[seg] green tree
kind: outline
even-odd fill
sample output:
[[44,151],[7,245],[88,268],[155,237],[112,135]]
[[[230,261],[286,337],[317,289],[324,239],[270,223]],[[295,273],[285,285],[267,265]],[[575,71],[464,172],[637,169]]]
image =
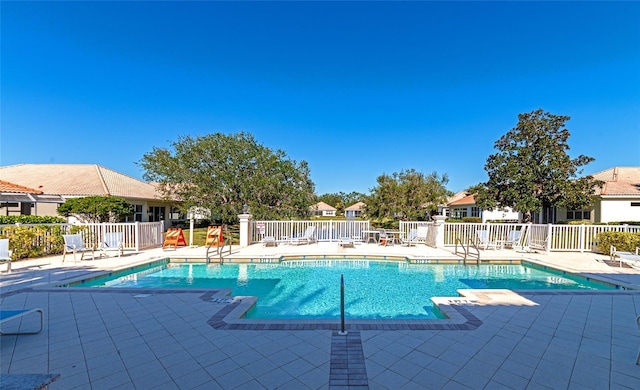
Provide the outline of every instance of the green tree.
[[383,174],[377,178],[377,186],[371,190],[371,194],[364,201],[366,205],[365,212],[369,217],[379,219],[423,220],[437,211],[438,205],[443,204],[451,194],[445,187],[448,182],[447,174],[440,176],[435,172],[427,175],[412,169],[389,175]]
[[227,223],[235,223],[238,214],[242,212],[245,205],[249,206],[251,214],[257,219],[271,219],[307,216],[309,207],[314,201],[314,185],[309,176],[310,172],[306,161],[297,162],[288,158],[283,151],[270,149],[257,143],[251,134],[241,132],[236,134],[227,135],[219,133],[196,137],[182,137],[172,144],[173,151],[167,149],[154,147],[152,151],[144,155],[139,163],[145,170],[145,179],[158,182],[161,193],[168,198],[176,197],[183,201],[182,207],[185,211],[192,206],[204,207],[211,210],[213,216]]
[[67,199],[64,203],[59,206],[57,210],[58,214],[65,217],[73,216],[82,222],[88,223],[117,222],[132,214],[134,210],[132,205],[122,198],[109,196],[89,196],[87,197]]
[[582,172],[580,168],[595,159],[582,155],[572,159],[566,152],[570,149],[567,142],[570,134],[565,124],[571,117],[554,115],[539,109],[529,113],[519,114],[517,125],[496,141],[494,147],[498,152],[489,156],[484,166],[489,178],[487,182],[478,184],[469,190],[475,194],[477,206],[488,211],[498,207],[510,207],[524,213],[529,222],[531,213],[554,207],[582,208],[592,204],[595,189],[603,183],[590,176],[578,177]]
[[353,204],[363,200],[366,196],[363,194],[355,191],[347,194],[343,192],[335,193],[329,193],[318,196],[316,201],[318,202],[322,201],[336,208],[339,215],[344,213],[344,209],[352,205]]

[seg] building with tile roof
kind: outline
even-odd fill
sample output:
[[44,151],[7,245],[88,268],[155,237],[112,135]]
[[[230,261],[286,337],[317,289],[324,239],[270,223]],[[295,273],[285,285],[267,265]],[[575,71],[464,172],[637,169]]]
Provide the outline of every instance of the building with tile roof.
[[[163,199],[156,186],[95,164],[19,164],[15,165],[0,167],[0,180],[14,185],[22,189],[23,197],[20,203],[31,204],[37,207],[29,206],[30,210],[36,208],[37,213],[32,215],[50,215],[57,216],[57,206],[69,198],[91,196],[116,196],[124,199],[134,206],[135,212],[128,221],[153,222],[161,220],[170,221],[179,218],[175,201],[169,202]],[[40,201],[45,195],[57,200],[49,203],[56,206],[43,208]],[[21,205],[21,211],[27,211],[27,206]],[[8,210],[0,208],[0,216]]]
[[335,216],[336,214],[337,209],[336,208],[331,206],[324,202],[319,202],[309,207],[312,216]]
[[348,218],[357,218],[361,217],[362,212],[364,207],[365,207],[365,203],[363,202],[358,202],[346,208],[345,209],[345,217]]
[[614,167],[598,172],[592,175],[596,179],[604,182],[601,188],[596,189],[594,205],[591,207],[579,210],[569,210],[557,209],[556,221],[588,220],[594,223],[616,222],[629,221],[640,221],[640,167]]

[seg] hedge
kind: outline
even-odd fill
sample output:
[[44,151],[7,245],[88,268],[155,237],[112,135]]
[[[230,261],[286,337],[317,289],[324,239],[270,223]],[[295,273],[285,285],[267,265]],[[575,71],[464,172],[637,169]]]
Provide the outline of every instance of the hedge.
[[605,254],[610,254],[610,247],[611,245],[615,246],[617,251],[623,251],[630,252],[635,251],[635,247],[640,247],[640,233],[622,232],[602,232],[597,235],[598,248]]

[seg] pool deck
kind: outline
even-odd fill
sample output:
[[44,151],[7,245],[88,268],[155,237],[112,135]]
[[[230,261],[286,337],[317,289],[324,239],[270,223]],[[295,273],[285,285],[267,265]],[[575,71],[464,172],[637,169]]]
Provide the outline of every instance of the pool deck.
[[[634,318],[640,314],[640,271],[605,264],[606,256],[590,253],[529,253],[512,250],[481,250],[481,260],[530,260],[543,265],[606,280],[611,283],[639,288],[634,290],[579,292],[557,292],[469,291],[465,297],[443,297],[440,302],[459,314],[460,322],[453,321],[455,326],[387,326],[383,324],[354,328],[347,317],[348,335],[339,334],[339,324],[316,326],[312,323],[247,325],[225,320],[237,305],[231,300],[206,291],[140,291],[105,289],[97,290],[52,288],[53,284],[87,277],[98,272],[169,257],[177,261],[206,258],[204,247],[181,247],[176,250],[153,249],[118,257],[88,259],[75,263],[68,257],[63,265],[61,256],[13,262],[13,273],[0,273],[0,303],[4,311],[39,307],[45,311],[43,332],[34,335],[4,336],[0,338],[0,374],[60,374],[60,378],[49,385],[49,389],[357,389],[560,389],[640,388],[640,366],[635,364],[640,344],[640,332]],[[233,249],[226,261],[269,261],[280,256],[381,256],[450,261],[457,258],[451,251],[420,246],[410,247],[360,244],[344,249],[336,243],[319,243],[310,245],[265,247],[259,244]],[[23,317],[21,331],[39,326],[39,319]],[[13,330],[8,324],[3,324],[3,331]]]

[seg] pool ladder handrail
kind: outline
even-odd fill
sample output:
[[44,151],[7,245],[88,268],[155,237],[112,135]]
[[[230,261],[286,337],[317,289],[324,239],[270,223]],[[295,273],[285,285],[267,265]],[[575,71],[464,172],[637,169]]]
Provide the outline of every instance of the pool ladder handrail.
[[[470,256],[476,256],[476,265],[480,265],[480,253],[479,249],[475,243],[469,238],[466,248],[462,243],[460,239],[456,237],[456,242],[454,251],[455,255],[459,255],[458,248],[459,244],[463,250],[463,263],[466,267],[467,263],[467,258]],[[476,254],[472,254],[470,251],[471,247],[475,248]]]

